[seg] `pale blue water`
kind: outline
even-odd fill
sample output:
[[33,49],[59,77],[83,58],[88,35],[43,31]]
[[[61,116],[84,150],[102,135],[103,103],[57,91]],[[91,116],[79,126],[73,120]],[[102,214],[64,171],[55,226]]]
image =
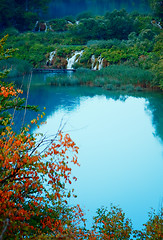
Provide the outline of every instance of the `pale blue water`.
[[[30,90],[29,103],[34,105],[47,106],[46,115],[47,124],[40,127],[39,131],[48,134],[56,133],[59,127],[61,121],[66,124],[64,128],[64,133],[68,132],[79,147],[79,153],[78,157],[81,167],[73,167],[73,174],[79,179],[73,186],[78,197],[69,201],[70,205],[79,203],[85,210],[88,221],[88,226],[91,227],[91,220],[97,208],[103,206],[109,207],[111,203],[120,206],[126,214],[126,217],[131,218],[135,229],[141,229],[143,223],[147,222],[149,209],[153,208],[159,211],[163,204],[163,110],[163,98],[161,94],[155,93],[137,94],[133,96],[105,91],[100,89],[80,87],[76,88],[58,88],[50,86],[36,86],[32,85]],[[27,114],[27,118],[32,118],[31,114]]]

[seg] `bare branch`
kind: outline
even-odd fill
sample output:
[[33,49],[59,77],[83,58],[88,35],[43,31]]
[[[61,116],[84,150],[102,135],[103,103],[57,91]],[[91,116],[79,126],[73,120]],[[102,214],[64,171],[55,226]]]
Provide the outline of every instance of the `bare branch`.
[[0,236],[0,240],[3,240],[3,236],[6,231],[9,224],[9,219],[8,218],[5,220],[4,220],[3,224],[4,223],[2,232]]
[[25,106],[24,115],[22,123],[22,129],[24,124],[26,113],[27,105],[29,94],[30,87],[32,78],[32,73],[31,71],[29,82],[27,89],[27,94]]

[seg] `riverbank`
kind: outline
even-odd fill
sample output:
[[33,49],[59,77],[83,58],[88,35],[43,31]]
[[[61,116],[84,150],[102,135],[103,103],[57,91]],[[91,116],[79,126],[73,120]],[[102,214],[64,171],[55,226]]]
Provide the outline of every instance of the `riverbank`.
[[160,90],[160,88],[155,86],[154,87],[153,80],[154,76],[153,76],[152,72],[138,68],[129,66],[121,65],[111,65],[111,66],[104,68],[99,71],[93,71],[89,69],[81,68],[75,70],[77,71],[72,74],[66,74],[68,75],[63,74],[55,75],[48,76],[46,80],[47,84],[58,86],[82,86],[101,87],[107,90],[120,90],[129,92],[136,91],[143,91]]
[[[89,69],[99,71],[107,67],[107,72],[112,71],[112,64],[118,67],[113,66],[114,71],[108,75],[111,79],[122,82],[124,78],[118,77],[119,71],[119,66],[125,68],[119,72],[127,75],[134,79],[130,81],[127,80],[127,84],[133,84],[134,87],[163,89],[163,76],[162,72],[163,62],[162,56],[163,50],[163,46],[162,42],[163,36],[161,25],[157,25],[158,19],[153,22],[153,16],[136,13],[128,13],[123,8],[121,11],[116,10],[103,16],[98,16],[86,17],[82,14],[77,23],[75,20],[71,22],[64,19],[64,26],[61,25],[61,19],[56,19],[52,21],[52,28],[45,31],[26,32],[20,33],[11,29],[7,29],[1,34],[2,38],[6,32],[10,35],[6,44],[6,49],[11,48],[18,48],[20,51],[15,51],[14,55],[15,63],[10,63],[11,70],[11,75],[23,75],[29,71],[29,68],[24,65],[23,60],[30,64],[34,68],[45,69],[80,69]],[[98,83],[94,85],[101,85],[104,80],[97,78],[103,78],[97,73],[96,79]],[[114,88],[118,84],[108,81],[104,85],[109,84],[108,89]],[[0,70],[4,69],[9,60],[7,58],[0,67]],[[17,61],[23,61],[19,66],[14,73],[13,70]],[[92,80],[86,79],[83,74],[81,75],[85,78],[82,82],[88,81],[92,84]],[[136,75],[140,78],[135,83]],[[126,79],[124,84],[120,83],[121,87],[126,84]],[[130,70],[125,70],[130,66]]]
[[87,68],[69,69],[57,69],[47,68],[31,69],[29,73],[20,74],[15,76],[14,73],[18,73],[15,71],[10,73],[9,77],[11,82],[12,79],[17,82],[17,77],[21,82],[20,78],[26,75],[37,74],[42,74],[46,76],[43,83],[38,79],[37,84],[43,85],[64,86],[68,87],[70,86],[74,87],[79,86],[99,87],[110,91],[123,91],[127,92],[152,91],[158,91],[163,92],[159,87],[155,85],[154,80],[154,76],[152,72],[148,70],[143,70],[138,67],[132,67],[124,64],[122,65],[112,65],[102,69],[98,71],[96,70],[92,70]]

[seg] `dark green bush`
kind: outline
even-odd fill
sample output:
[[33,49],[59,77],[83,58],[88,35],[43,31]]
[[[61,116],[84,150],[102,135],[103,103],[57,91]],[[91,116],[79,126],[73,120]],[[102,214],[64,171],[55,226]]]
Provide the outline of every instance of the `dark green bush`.
[[93,16],[91,12],[83,12],[79,14],[78,14],[76,18],[77,20],[86,19],[94,17]]
[[64,19],[52,19],[54,20],[50,20],[49,23],[54,31],[59,31],[60,32],[68,30],[67,29],[67,21]]
[[9,72],[8,77],[15,77],[27,74],[32,71],[32,65],[28,62],[24,60],[13,58],[8,58],[10,59],[0,61],[0,69],[1,71],[5,69],[10,69],[10,74]]

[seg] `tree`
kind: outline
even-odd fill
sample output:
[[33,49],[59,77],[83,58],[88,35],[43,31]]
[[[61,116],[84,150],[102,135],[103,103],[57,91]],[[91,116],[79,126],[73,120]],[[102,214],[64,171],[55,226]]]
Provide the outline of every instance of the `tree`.
[[162,240],[163,238],[163,209],[160,209],[159,213],[157,215],[156,212],[153,210],[152,209],[149,213],[149,218],[146,224],[142,224],[144,225],[144,229],[141,231],[135,231],[135,235],[133,236],[137,239],[144,240],[154,239],[155,240]]
[[[9,110],[14,109],[20,110],[25,109],[29,109],[37,111],[38,110],[36,107],[32,106],[24,105],[25,101],[25,99],[24,98],[20,98],[19,95],[23,92],[19,89],[15,90],[14,87],[13,83],[10,83],[10,84],[0,81],[1,90],[0,97],[1,106],[0,109],[0,134],[4,128],[5,127],[10,124],[11,120],[12,120],[12,116]],[[13,52],[17,51],[17,49],[13,49],[13,48],[5,50],[4,47],[4,45],[8,37],[8,35],[5,36],[5,37],[0,40],[0,60],[6,59],[10,58]],[[6,69],[5,68],[3,72],[0,72],[0,80],[6,77],[9,72],[10,71]]]
[[[10,115],[5,114],[9,108],[15,108],[18,106],[14,103],[19,103],[20,108],[23,102],[17,96],[23,92],[19,89],[15,89],[13,85],[8,84],[0,81],[0,111],[3,129],[0,134],[0,239],[24,239],[24,237],[30,237],[37,240],[39,235],[41,239],[47,239],[47,234],[57,237],[73,233],[74,237],[77,232],[76,221],[83,219],[83,214],[79,206],[71,208],[67,206],[67,199],[73,191],[67,189],[69,184],[77,178],[71,176],[71,164],[78,164],[77,159],[78,148],[67,133],[64,137],[60,129],[55,136],[48,137],[40,134],[33,135],[29,133],[30,125],[23,128],[18,134],[14,132],[12,128],[13,122]],[[3,47],[6,37],[0,41],[0,55],[1,59],[9,57],[10,50],[4,51]],[[37,125],[38,120],[43,118],[44,112],[35,119],[30,122]],[[8,73],[3,71],[0,75],[2,78]],[[4,115],[6,116],[4,121]]]
[[98,209],[96,213],[97,213],[97,216],[94,217],[94,229],[99,233],[98,238],[99,239],[115,239],[113,240],[126,239],[124,240],[130,239],[132,232],[132,227],[131,220],[127,219],[125,219],[125,215],[122,211],[122,209],[111,205],[111,207],[110,211],[106,208],[103,207]]
[[151,7],[154,12],[155,16],[161,18],[163,21],[163,1],[159,0],[149,0],[150,4]]
[[[13,26],[17,28],[22,31],[27,30],[34,28],[33,21],[37,19],[38,20],[41,13],[46,11],[48,7],[48,2],[49,4],[50,0],[27,0],[23,1],[17,0],[1,0],[0,9],[0,24],[1,22],[0,28],[4,28]],[[33,18],[29,19],[30,15]],[[31,25],[32,22],[32,27]]]

